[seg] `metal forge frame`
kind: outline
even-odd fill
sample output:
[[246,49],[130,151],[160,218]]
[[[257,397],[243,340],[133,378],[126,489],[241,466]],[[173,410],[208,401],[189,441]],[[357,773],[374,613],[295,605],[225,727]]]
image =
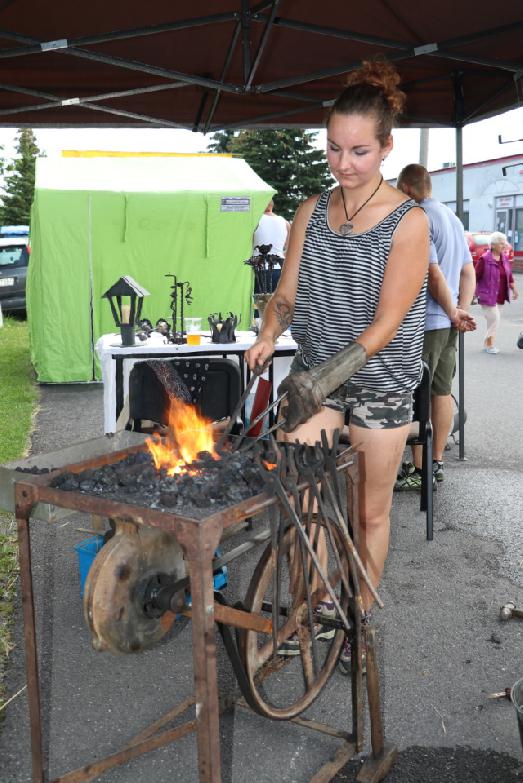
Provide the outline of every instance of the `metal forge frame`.
[[[267,618],[215,603],[213,584],[213,555],[224,533],[234,534],[234,526],[268,509],[279,501],[261,494],[200,520],[139,506],[125,504],[82,493],[57,490],[48,485],[60,471],[78,472],[116,462],[145,447],[138,445],[62,468],[48,475],[30,476],[26,474],[14,484],[24,625],[26,667],[31,739],[32,783],[43,783],[47,780],[42,743],[41,706],[31,561],[30,518],[32,507],[41,502],[68,509],[172,531],[184,552],[190,575],[193,657],[194,695],[134,737],[123,749],[105,758],[61,775],[52,783],[81,783],[156,748],[163,746],[193,731],[197,733],[199,783],[221,783],[221,769],[219,729],[219,712],[234,706],[247,707],[245,701],[219,697],[217,684],[215,622],[247,629],[267,631]],[[311,783],[327,783],[352,756],[363,749],[364,703],[361,649],[364,641],[367,647],[367,688],[371,727],[372,752],[358,775],[359,783],[379,783],[386,775],[395,760],[396,748],[385,743],[380,707],[379,681],[373,630],[362,625],[359,612],[355,612],[355,643],[352,667],[352,731],[344,731],[300,717],[290,719],[299,725],[340,739],[343,743],[334,756],[311,779]],[[351,519],[359,517],[359,485],[361,454],[352,453],[352,459],[347,461],[348,450],[338,455],[336,471],[344,470]],[[170,729],[163,728],[194,704],[197,712],[194,719]],[[246,551],[245,545],[239,545],[236,557]]]

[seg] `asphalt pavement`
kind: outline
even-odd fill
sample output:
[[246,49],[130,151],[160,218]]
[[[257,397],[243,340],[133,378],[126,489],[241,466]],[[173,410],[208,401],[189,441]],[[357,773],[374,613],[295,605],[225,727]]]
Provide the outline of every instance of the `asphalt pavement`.
[[[506,699],[490,700],[487,694],[504,690],[523,676],[523,620],[499,622],[499,607],[509,599],[523,607],[523,408],[523,351],[516,348],[517,335],[523,328],[522,300],[504,307],[496,357],[481,352],[484,321],[477,306],[478,332],[466,336],[465,440],[466,461],[459,461],[456,445],[445,456],[445,479],[435,495],[434,542],[425,540],[425,522],[416,493],[395,494],[390,553],[380,591],[386,607],[375,612],[380,657],[383,706],[387,738],[398,746],[399,758],[389,777],[390,783],[513,783],[523,780],[523,757],[514,709]],[[87,535],[80,529],[91,527],[88,517],[77,515],[56,524],[32,524],[34,573],[41,668],[44,731],[50,778],[118,750],[134,735],[192,693],[190,626],[181,629],[174,640],[136,656],[114,656],[93,650],[83,618],[74,545]],[[223,783],[266,782],[305,783],[338,747],[336,740],[287,723],[271,722],[239,709],[221,719]],[[95,385],[41,386],[41,400],[32,441],[32,454],[43,453],[102,434],[102,389]],[[197,781],[195,741],[191,735],[98,778],[109,783],[192,783]],[[0,733],[0,783],[25,783],[31,779],[27,703],[24,692],[8,706]],[[306,715],[344,729],[350,709],[349,681],[336,672],[325,690]],[[7,692],[16,693],[25,683],[21,616],[18,609],[14,649],[7,669]],[[231,567],[228,598],[242,597],[257,558],[252,554]],[[231,669],[219,640],[219,679],[223,690],[235,687]],[[362,760],[356,759],[339,772],[336,781],[353,782]],[[281,675],[281,689],[286,688],[286,675]]]

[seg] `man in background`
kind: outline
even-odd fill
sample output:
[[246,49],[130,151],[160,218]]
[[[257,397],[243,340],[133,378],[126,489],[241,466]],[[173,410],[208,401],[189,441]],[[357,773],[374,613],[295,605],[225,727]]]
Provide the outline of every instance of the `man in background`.
[[[431,380],[431,417],[434,431],[433,454],[433,473],[437,481],[443,481],[443,453],[453,421],[452,381],[455,373],[458,331],[471,331],[476,329],[475,321],[468,311],[475,291],[475,274],[472,260],[461,222],[447,206],[432,198],[432,187],[429,172],[420,164],[408,164],[398,176],[397,187],[420,204],[428,215],[430,229],[431,251],[428,278],[428,289],[423,358],[429,367]],[[421,489],[422,447],[413,447],[414,464],[405,464],[396,484],[396,490]]]
[[276,264],[273,269],[272,276],[272,291],[276,288],[277,283],[281,274],[281,269],[284,260],[290,228],[290,223],[282,217],[273,212],[274,204],[272,198],[266,207],[253,236],[253,255],[259,255],[258,245],[272,245],[269,255],[275,255],[281,258],[281,262]]

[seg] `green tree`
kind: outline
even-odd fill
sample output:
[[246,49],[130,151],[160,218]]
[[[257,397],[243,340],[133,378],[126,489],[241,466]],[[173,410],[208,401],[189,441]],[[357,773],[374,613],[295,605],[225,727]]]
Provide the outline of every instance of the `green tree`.
[[18,137],[15,157],[6,167],[3,201],[3,206],[1,212],[1,219],[3,224],[29,224],[31,207],[34,194],[35,172],[35,158],[43,156],[36,143],[36,138],[31,128],[18,129]]
[[226,129],[224,130],[218,131],[212,134],[211,140],[207,147],[207,151],[214,153],[231,153],[231,148],[233,140],[238,132],[233,130]]
[[231,151],[235,157],[244,158],[258,175],[276,191],[274,198],[276,212],[291,221],[299,204],[307,197],[320,192],[333,183],[323,152],[313,145],[317,133],[298,129],[274,130],[242,130],[237,135],[232,131],[222,131],[213,135],[211,151],[215,151],[214,146],[222,145],[219,151]]

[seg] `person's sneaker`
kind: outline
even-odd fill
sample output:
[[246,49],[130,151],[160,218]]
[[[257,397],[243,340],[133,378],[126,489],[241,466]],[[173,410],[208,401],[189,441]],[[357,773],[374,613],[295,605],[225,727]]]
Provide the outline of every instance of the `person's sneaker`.
[[[351,671],[352,649],[349,641],[346,636],[339,659],[338,666],[340,672],[345,675],[350,675]],[[366,652],[364,647],[362,654],[362,674],[366,674]]]
[[488,354],[497,354],[499,353],[499,349],[496,347],[489,347],[485,349],[485,352]]
[[405,476],[413,474],[415,471],[415,465],[411,462],[403,462],[397,476],[398,480],[399,479]]
[[443,462],[437,461],[433,461],[433,473],[434,479],[438,482],[442,482],[444,479]]
[[[327,618],[336,619],[336,610],[333,602],[327,601],[320,601],[317,606],[316,612]],[[315,626],[315,631],[316,639],[323,640],[329,640],[335,637],[336,629],[327,625],[323,625],[320,623]]]
[[[278,649],[278,654],[284,656],[294,656],[300,654],[299,640],[297,633],[293,633],[289,638],[282,643]],[[335,636],[336,629],[320,623],[316,623],[314,628],[315,632],[315,639],[323,641],[331,640]],[[336,619],[336,610],[333,602],[322,601],[317,604],[316,612],[326,617]]]
[[397,477],[394,487],[394,491],[421,491],[422,477],[421,473],[415,470],[413,473]]
[[278,655],[285,656],[291,656],[300,655],[299,639],[296,633],[293,633],[290,637],[281,644],[278,649]]

